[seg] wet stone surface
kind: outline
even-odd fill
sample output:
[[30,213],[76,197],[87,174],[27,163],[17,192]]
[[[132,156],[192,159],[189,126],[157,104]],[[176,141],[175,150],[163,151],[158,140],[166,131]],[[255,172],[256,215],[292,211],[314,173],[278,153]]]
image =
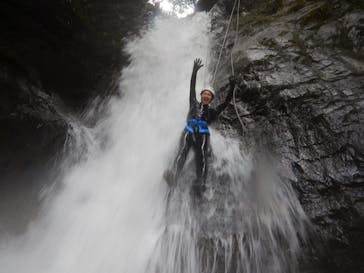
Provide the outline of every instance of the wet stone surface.
[[[255,146],[267,148],[280,157],[282,162],[292,170],[291,182],[305,211],[311,220],[320,242],[306,248],[324,248],[308,255],[312,262],[316,261],[317,268],[322,267],[320,272],[360,272],[364,270],[364,265],[360,257],[360,251],[364,242],[363,208],[364,186],[364,85],[363,19],[364,13],[362,5],[351,1],[288,1],[275,12],[265,16],[261,14],[265,7],[260,5],[240,16],[239,42],[232,49],[235,62],[235,70],[241,80],[261,83],[261,89],[253,91],[242,85],[238,97],[238,105],[246,110],[243,118],[248,125],[245,137],[250,137]],[[223,5],[216,5],[215,10],[215,33],[218,40],[223,38],[223,32],[218,29],[227,23],[228,17]],[[217,77],[222,81],[229,72],[230,66],[229,62],[230,52],[226,52],[225,58]],[[225,121],[241,130],[234,111],[228,112]],[[313,269],[304,267],[307,272]],[[233,32],[229,38],[234,39]]]
[[[39,204],[39,194],[45,181],[52,180],[47,178],[47,173],[51,171],[64,150],[64,145],[68,135],[69,124],[66,118],[82,116],[82,111],[96,96],[105,99],[116,90],[118,77],[121,69],[128,61],[122,50],[126,38],[137,33],[155,11],[143,1],[116,1],[112,0],[102,1],[85,0],[81,1],[53,1],[43,0],[31,1],[7,0],[0,3],[0,119],[1,123],[0,146],[0,171],[2,175],[0,183],[0,231],[13,233],[23,232],[29,220],[33,218]],[[16,211],[19,217],[13,217],[7,213]]]

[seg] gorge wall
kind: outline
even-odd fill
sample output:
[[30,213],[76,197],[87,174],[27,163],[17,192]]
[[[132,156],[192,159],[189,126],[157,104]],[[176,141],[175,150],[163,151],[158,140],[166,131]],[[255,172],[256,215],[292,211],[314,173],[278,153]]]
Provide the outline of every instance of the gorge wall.
[[[31,218],[39,203],[39,193],[48,173],[56,164],[67,136],[68,127],[67,116],[80,116],[89,103],[98,96],[103,99],[111,95],[117,87],[117,79],[121,70],[121,66],[127,64],[129,58],[121,51],[126,38],[138,32],[154,12],[154,8],[145,1],[116,1],[112,0],[102,1],[29,1],[7,0],[0,3],[0,27],[1,31],[0,56],[0,117],[1,123],[0,146],[1,153],[0,162],[1,181],[0,188],[2,203],[0,207],[0,219],[3,228],[17,232],[24,229],[26,221]],[[14,211],[20,214],[18,219],[24,219],[25,222],[16,220],[7,214]]]
[[[242,4],[237,44],[234,44],[235,32],[231,31],[228,38],[228,49],[224,54],[217,75],[216,88],[222,87],[230,74],[230,51],[233,51],[235,71],[240,83],[240,89],[237,94],[237,105],[246,127],[243,132],[231,105],[221,118],[221,123],[234,127],[257,150],[269,150],[290,172],[286,179],[293,185],[304,209],[313,224],[311,240],[306,245],[307,259],[302,260],[302,272],[364,272],[361,252],[364,244],[364,100],[364,8],[360,1],[260,0],[256,1],[244,0]],[[69,114],[79,117],[93,99],[98,97],[104,98],[113,94],[121,66],[127,64],[127,57],[122,52],[124,38],[137,33],[154,13],[155,9],[144,1],[92,1],[29,1],[7,0],[0,4],[1,39],[0,48],[0,117],[1,123],[0,146],[1,197],[0,214],[1,229],[20,234],[36,212],[39,204],[39,192],[47,170],[52,169],[67,137],[68,125],[66,120]],[[197,4],[199,10],[211,10],[213,35],[216,40],[214,51],[216,59],[234,0],[216,1],[201,0]],[[20,216],[16,219],[8,214],[15,212]]]
[[[354,1],[300,1],[242,1],[243,10],[240,16],[238,41],[234,46],[235,30],[230,31],[228,47],[218,73],[217,87],[230,73],[230,53],[232,49],[236,74],[241,81],[246,81],[240,87],[237,106],[246,125],[244,136],[257,146],[267,148],[280,159],[281,163],[291,170],[291,175],[287,177],[295,187],[301,203],[312,222],[316,237],[308,248],[312,250],[310,263],[318,260],[323,272],[362,272],[364,267],[361,257],[361,250],[364,244],[364,151],[363,146],[364,123],[364,13],[362,4]],[[227,20],[234,1],[220,1],[212,10],[214,15],[213,28],[220,43],[223,37],[223,27],[227,25]],[[232,108],[223,120],[241,131],[241,127]],[[232,26],[237,22],[233,19]]]

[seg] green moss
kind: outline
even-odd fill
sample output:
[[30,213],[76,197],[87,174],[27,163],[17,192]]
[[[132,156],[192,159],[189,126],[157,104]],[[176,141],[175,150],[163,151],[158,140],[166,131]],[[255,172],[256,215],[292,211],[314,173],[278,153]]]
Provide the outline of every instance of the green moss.
[[258,7],[257,12],[263,14],[267,15],[271,15],[277,13],[283,6],[283,0],[273,0],[269,1],[265,1]]
[[276,18],[276,14],[283,6],[283,0],[273,0],[269,1],[266,1],[257,6],[257,7],[248,13],[244,15],[240,16],[239,20],[240,22],[240,26],[242,27],[249,28],[258,25],[262,25],[267,24],[271,22]]
[[[240,16],[240,27],[248,30],[260,25],[266,25],[282,17],[293,14],[305,8],[305,14],[297,16],[298,23],[302,26],[319,23],[323,23],[330,18],[334,18],[344,11],[342,9],[342,2],[331,0],[323,0],[319,1],[315,0],[298,0],[294,1],[288,6],[284,7],[283,0],[272,0],[268,1],[264,1],[253,9],[247,14]],[[356,2],[354,6],[354,0],[342,0],[350,4],[349,9],[354,10],[364,5]]]
[[308,54],[306,52],[306,46],[305,42],[301,39],[298,32],[293,32],[292,35],[293,35],[292,40],[292,45],[298,47],[301,53],[301,55],[308,56]]
[[364,1],[356,0],[346,0],[354,9],[363,10],[364,8]]
[[335,18],[338,18],[352,11],[360,10],[360,11],[364,9],[364,1],[350,0],[323,0],[319,1],[315,0],[295,0],[285,11],[285,15],[292,14],[301,10],[301,9],[305,9],[306,12],[304,16],[300,18],[298,23],[302,26],[319,23],[321,24],[326,22],[327,20],[331,20]]
[[288,9],[287,14],[296,12],[301,9],[310,2],[312,2],[312,0],[297,0],[290,5]]
[[269,15],[270,15],[274,14],[278,12],[284,7],[283,0],[273,0],[265,2],[262,3],[260,8],[259,11],[264,14]]
[[272,21],[272,18],[263,14],[259,14],[254,12],[250,12],[250,13],[240,17],[240,24],[242,27],[258,25],[268,23]]
[[322,4],[308,12],[302,19],[300,22],[301,25],[307,25],[313,23],[322,22],[329,18],[332,16],[333,6],[330,1],[324,1],[326,2],[322,2]]

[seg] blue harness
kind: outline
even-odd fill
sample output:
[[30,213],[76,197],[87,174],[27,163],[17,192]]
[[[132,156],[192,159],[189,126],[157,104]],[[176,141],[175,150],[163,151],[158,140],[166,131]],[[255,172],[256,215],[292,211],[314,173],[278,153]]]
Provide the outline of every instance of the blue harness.
[[207,122],[203,120],[197,119],[190,119],[187,121],[187,125],[185,127],[186,130],[193,134],[195,133],[206,134],[210,134],[209,130],[207,126]]

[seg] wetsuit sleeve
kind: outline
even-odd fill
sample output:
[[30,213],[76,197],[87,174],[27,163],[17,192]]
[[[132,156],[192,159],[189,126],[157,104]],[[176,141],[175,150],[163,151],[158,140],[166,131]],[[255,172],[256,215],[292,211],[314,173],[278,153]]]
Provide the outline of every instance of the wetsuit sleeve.
[[234,83],[230,83],[230,88],[228,92],[228,94],[225,99],[225,101],[216,107],[216,117],[228,106],[233,96],[233,92],[235,87],[235,81]]
[[190,107],[194,106],[195,105],[197,101],[196,96],[196,83],[197,71],[194,67],[193,69],[190,84]]

